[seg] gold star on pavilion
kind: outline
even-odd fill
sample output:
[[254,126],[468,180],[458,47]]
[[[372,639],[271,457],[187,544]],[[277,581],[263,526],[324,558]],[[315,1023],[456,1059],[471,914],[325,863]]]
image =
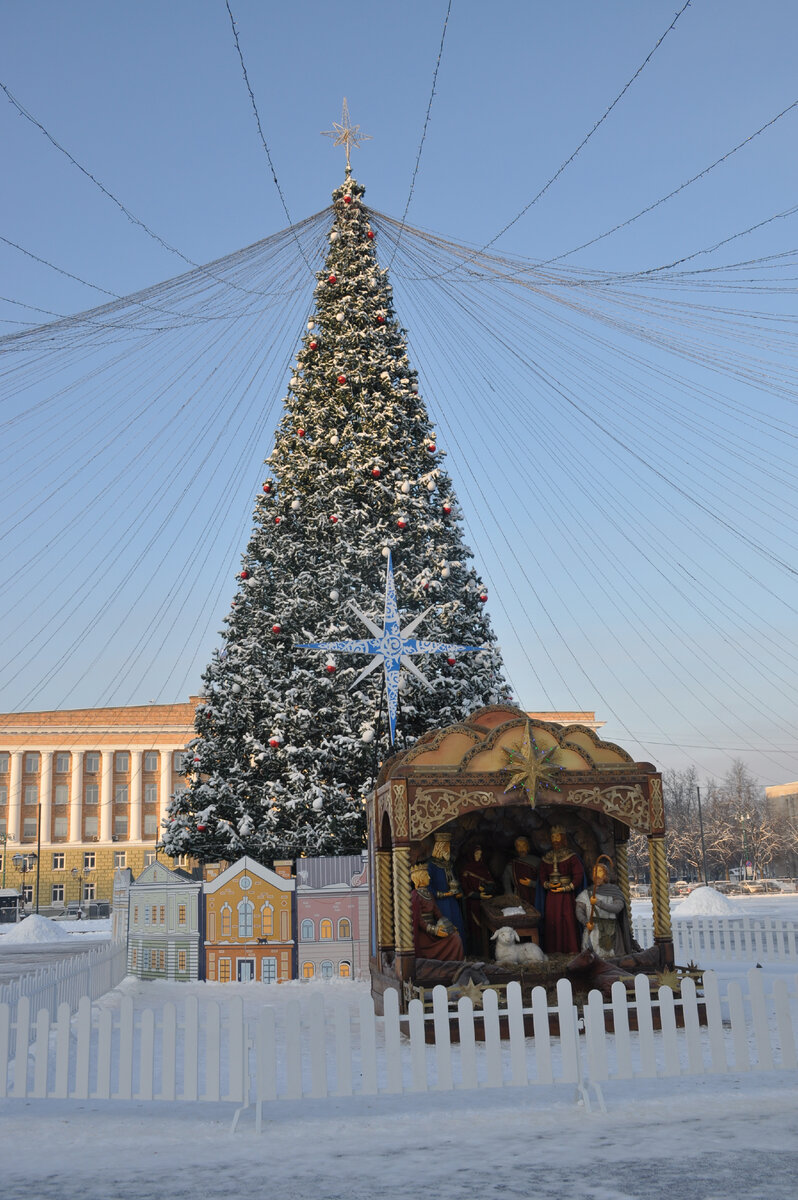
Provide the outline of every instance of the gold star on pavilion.
[[511,780],[504,794],[519,786],[525,791],[532,807],[534,807],[538,785],[561,791],[555,780],[562,768],[554,764],[552,760],[558,746],[545,750],[539,749],[532,734],[528,721],[521,744],[505,750],[509,762],[503,769],[511,774]]
[[471,999],[474,1008],[482,1008],[483,1004],[483,998],[484,986],[481,986],[472,980],[469,980],[466,984],[460,987],[460,995]]
[[670,968],[658,974],[656,977],[657,986],[668,986],[673,992],[680,992],[681,982],[678,974],[674,969]]
[[333,145],[337,146],[344,145],[346,150],[346,170],[348,176],[351,172],[350,154],[352,147],[358,147],[364,140],[372,140],[370,135],[366,135],[361,132],[359,125],[351,126],[347,100],[344,96],[342,111],[342,118],[340,123],[333,123],[332,131],[323,131],[322,135],[334,138]]

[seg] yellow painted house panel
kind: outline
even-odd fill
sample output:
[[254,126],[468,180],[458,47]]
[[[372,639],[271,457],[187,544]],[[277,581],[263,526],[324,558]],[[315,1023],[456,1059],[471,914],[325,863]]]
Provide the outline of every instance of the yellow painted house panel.
[[292,917],[294,884],[290,862],[276,862],[274,871],[246,856],[219,873],[211,867],[203,887],[205,895],[207,979],[219,982],[281,982],[291,978],[294,935]]

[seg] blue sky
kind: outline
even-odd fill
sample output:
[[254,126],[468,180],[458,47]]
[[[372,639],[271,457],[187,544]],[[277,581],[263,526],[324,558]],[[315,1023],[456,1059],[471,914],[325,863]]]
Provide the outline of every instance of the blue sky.
[[[627,520],[658,545],[663,525],[734,600],[756,609],[780,638],[794,637],[795,617],[780,599],[792,581],[738,541],[734,569],[690,531],[696,524],[709,541],[727,536],[666,483],[641,486],[630,462],[610,460],[588,425],[529,391],[538,425],[551,418],[552,442],[540,457],[509,400],[532,386],[524,373],[494,359],[498,408],[484,409],[466,393],[468,336],[445,306],[422,328],[423,308],[397,279],[397,300],[467,515],[469,539],[491,584],[491,608],[521,702],[532,708],[584,706],[607,720],[606,733],[644,758],[721,773],[738,752],[766,783],[797,777],[798,707],[787,657],[782,677],[731,615],[716,609],[712,626],[684,597],[662,595],[660,577],[576,485],[606,467],[627,507]],[[196,262],[207,262],[283,228],[287,224],[251,114],[223,0],[121,5],[30,2],[0,7],[0,81],[135,214]],[[510,221],[564,162],[643,61],[677,11],[673,3],[482,3],[454,0],[409,222],[481,246]],[[796,6],[695,0],[610,116],[545,196],[501,238],[499,249],[533,259],[557,256],[630,216],[699,171],[795,100]],[[438,1],[394,6],[230,2],[281,188],[294,221],[324,208],[342,175],[342,155],[318,134],[339,119],[342,96],[371,140],[355,153],[355,170],[373,207],[400,218],[407,201],[447,5]],[[57,565],[45,534],[49,518],[32,516],[3,552],[16,573],[25,543],[38,548],[6,595],[15,642],[34,647],[21,676],[7,675],[0,708],[28,707],[176,699],[195,689],[233,589],[232,576],[277,412],[265,406],[242,425],[237,471],[234,440],[228,442],[229,472],[215,475],[195,513],[198,523],[232,497],[205,579],[191,582],[203,615],[193,642],[181,628],[144,651],[152,666],[110,684],[157,611],[160,590],[188,577],[187,535],[113,602],[98,591],[78,599],[69,620],[48,643],[28,605],[52,622],[66,565]],[[121,295],[182,272],[186,264],[147,237],[0,97],[0,128],[6,169],[0,203],[0,234],[67,270]],[[712,174],[627,229],[566,260],[576,267],[635,272],[691,253],[796,203],[795,110]],[[574,331],[540,316],[538,360],[586,397],[605,424],[642,446],[670,479],[684,454],[642,399],[654,379],[636,367],[640,401],[626,415],[612,407],[612,384],[631,350],[670,373],[672,355],[602,329],[598,358],[574,364],[579,331],[596,328],[580,314]],[[2,295],[62,314],[98,304],[102,296],[1,245]],[[40,496],[64,465],[36,423],[12,462],[25,478],[18,495]],[[725,262],[792,249],[797,223],[791,218],[773,222],[710,260]],[[791,402],[725,377],[711,377],[726,398],[795,428]],[[91,543],[112,507],[93,508],[91,484],[82,494],[64,487],[63,506],[82,513],[66,564]],[[613,588],[640,587],[634,616],[599,595],[584,547],[600,534]],[[748,534],[789,559],[792,496],[786,487],[784,521],[739,518]],[[748,478],[735,490],[735,458],[720,458],[716,500],[724,512],[747,501]],[[427,346],[446,328],[463,348],[461,376]],[[58,651],[97,621],[75,661],[47,678]],[[492,411],[513,445],[481,460]],[[765,480],[773,444],[749,424],[733,425],[735,436],[748,429]],[[110,462],[100,455],[86,471],[95,480],[116,477],[119,449]],[[662,657],[675,649],[675,629],[694,641],[679,644],[680,672],[668,672]],[[526,558],[528,576],[506,569],[508,541]],[[99,631],[116,604],[120,631],[106,646]],[[754,348],[767,369],[789,367],[780,351]],[[710,385],[701,368],[678,362],[691,387]],[[533,336],[511,312],[509,341]],[[791,298],[767,299],[768,311],[793,314]],[[553,502],[545,517],[524,474]],[[718,663],[723,674],[710,680],[696,649]],[[677,394],[670,374],[656,381],[667,403]],[[5,302],[0,315],[11,322],[31,315]],[[172,428],[175,456],[192,427]],[[136,496],[135,474],[112,487]],[[687,464],[715,487],[705,461]],[[144,590],[133,611],[123,605]]]

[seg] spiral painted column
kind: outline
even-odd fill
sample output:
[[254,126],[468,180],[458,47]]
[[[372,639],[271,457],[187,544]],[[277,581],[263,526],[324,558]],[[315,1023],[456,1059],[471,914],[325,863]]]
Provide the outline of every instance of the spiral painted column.
[[391,852],[387,850],[377,850],[376,855],[377,941],[378,953],[394,949],[394,916],[392,859]]
[[630,886],[628,872],[628,842],[617,842],[615,846],[615,868],[617,883],[622,892],[626,906],[627,913],[631,921],[631,905]]
[[648,841],[655,943],[661,944],[664,965],[672,965],[674,960],[669,899],[669,887],[665,840],[664,835],[650,835]]
[[406,845],[394,846],[392,853],[393,861],[394,938],[397,973],[401,979],[412,978],[415,961],[412,924],[410,862],[410,847]]

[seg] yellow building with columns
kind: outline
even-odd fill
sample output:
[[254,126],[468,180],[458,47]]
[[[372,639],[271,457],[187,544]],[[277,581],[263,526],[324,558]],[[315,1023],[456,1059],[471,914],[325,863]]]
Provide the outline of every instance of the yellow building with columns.
[[[182,752],[194,733],[194,714],[199,697],[190,697],[188,702],[178,704],[0,714],[0,848],[4,886],[24,888],[27,901],[34,902],[38,867],[39,908],[60,907],[75,901],[112,900],[114,869],[130,867],[136,877],[156,857],[155,846],[170,795],[185,785]],[[13,863],[13,855],[37,853],[39,861],[23,874]]]

